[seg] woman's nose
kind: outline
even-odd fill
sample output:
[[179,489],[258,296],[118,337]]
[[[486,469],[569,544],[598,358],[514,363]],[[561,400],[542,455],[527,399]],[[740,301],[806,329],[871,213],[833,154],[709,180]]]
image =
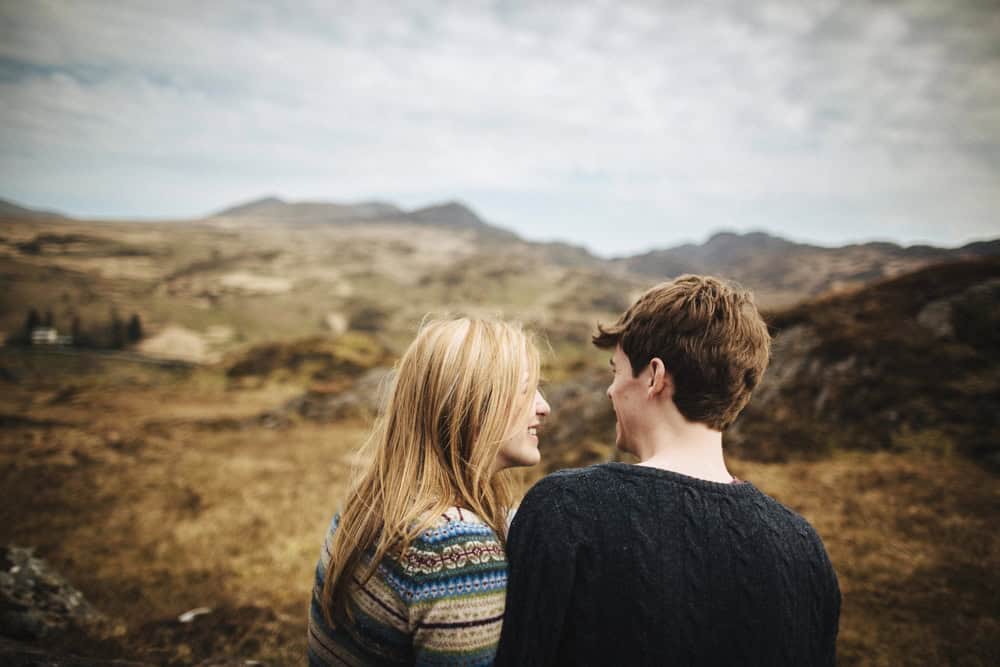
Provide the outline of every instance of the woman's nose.
[[551,410],[550,406],[540,392],[536,392],[535,409],[536,414],[543,416],[547,416]]

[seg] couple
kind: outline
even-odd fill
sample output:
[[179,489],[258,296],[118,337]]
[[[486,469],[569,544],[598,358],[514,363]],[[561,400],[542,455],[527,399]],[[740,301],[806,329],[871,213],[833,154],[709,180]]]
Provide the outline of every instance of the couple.
[[403,356],[387,406],[370,437],[371,461],[331,526],[317,568],[309,624],[308,648],[310,665],[833,665],[840,604],[838,582],[819,536],[804,519],[727,471],[722,452],[722,434],[747,403],[768,362],[770,337],[748,291],[710,277],[684,276],[646,291],[611,327],[600,327],[593,343],[612,352],[608,393],[617,418],[617,447],[638,457],[639,464],[610,463],[551,474],[529,491],[506,530],[513,499],[500,470],[539,462],[538,428],[550,411],[538,389],[539,356],[530,338],[516,326],[502,322],[460,319],[427,323]]

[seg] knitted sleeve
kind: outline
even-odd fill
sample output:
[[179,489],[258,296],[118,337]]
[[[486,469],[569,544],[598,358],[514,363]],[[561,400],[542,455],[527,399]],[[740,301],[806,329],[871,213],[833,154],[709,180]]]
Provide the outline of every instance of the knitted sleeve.
[[501,542],[489,527],[477,521],[449,520],[423,533],[413,542],[400,559],[401,584],[404,589],[415,665],[492,665],[503,619],[507,564]]
[[507,542],[508,578],[505,618],[495,666],[524,667],[553,664],[560,644],[571,599],[575,569],[575,545],[568,530],[559,486],[551,477],[538,482],[525,497],[512,522]]
[[817,535],[818,548],[824,568],[823,579],[825,586],[825,595],[823,599],[822,616],[822,624],[823,632],[820,646],[821,650],[817,664],[836,665],[836,644],[839,627],[839,620],[842,600],[837,576],[825,548]]

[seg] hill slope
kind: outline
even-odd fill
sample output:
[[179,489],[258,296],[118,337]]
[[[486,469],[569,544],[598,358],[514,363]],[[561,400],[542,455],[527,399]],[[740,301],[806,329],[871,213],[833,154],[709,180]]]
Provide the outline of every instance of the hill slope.
[[1000,465],[1000,257],[985,260],[933,266],[844,295],[807,303],[768,317],[775,332],[773,362],[750,404],[728,436],[727,446],[735,453],[773,461],[791,455],[817,456],[835,449],[931,450],[962,453],[991,465]]
[[[932,451],[937,454],[960,453],[990,467],[1000,467],[1000,257],[985,260],[933,266],[849,294],[812,301],[765,316],[775,336],[770,367],[746,410],[724,437],[727,452],[743,459],[761,461],[823,458],[838,450]],[[594,369],[546,389],[554,412],[547,427],[545,459],[548,469],[584,465],[614,457],[614,414],[604,393],[608,380],[605,372]]]
[[28,208],[15,203],[9,200],[0,199],[0,217],[23,218],[61,218],[65,216],[53,211]]
[[935,263],[1000,255],[1000,241],[978,242],[954,249],[925,246],[904,247],[890,243],[855,244],[831,248],[793,242],[763,233],[739,234],[724,232],[715,235],[702,245],[689,244],[614,260],[613,264],[620,270],[636,274],[660,277],[671,277],[684,273],[707,273],[737,280],[757,293],[759,302],[774,306],[789,306],[802,299],[833,291],[854,289],[877,280],[889,278]]

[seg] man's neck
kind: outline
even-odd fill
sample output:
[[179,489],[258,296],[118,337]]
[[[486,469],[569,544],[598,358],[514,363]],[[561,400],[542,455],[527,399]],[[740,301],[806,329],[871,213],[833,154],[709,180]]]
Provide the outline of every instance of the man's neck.
[[658,468],[713,482],[727,483],[733,480],[725,464],[722,447],[722,433],[711,429],[703,424],[685,422],[663,424],[651,438],[649,450],[642,453],[640,465]]

